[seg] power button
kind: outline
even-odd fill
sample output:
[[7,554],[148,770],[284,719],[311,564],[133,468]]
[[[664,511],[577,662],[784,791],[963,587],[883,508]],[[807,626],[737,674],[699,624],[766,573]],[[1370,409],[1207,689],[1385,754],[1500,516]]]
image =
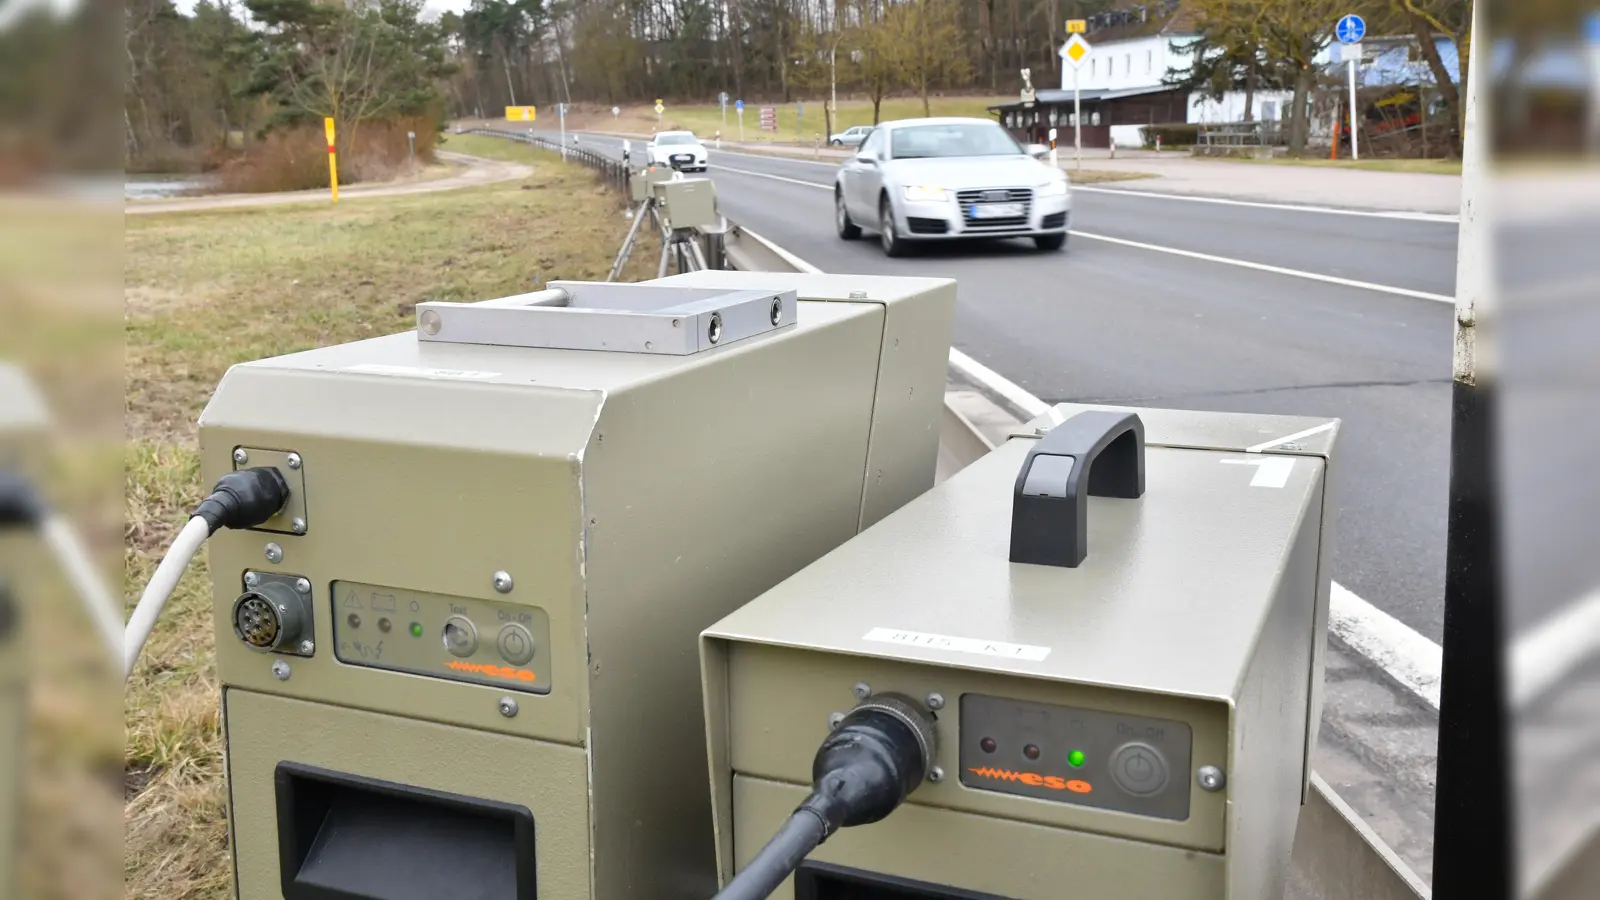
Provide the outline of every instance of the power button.
[[1147,796],[1160,792],[1168,783],[1168,769],[1165,759],[1159,751],[1145,743],[1131,742],[1118,748],[1113,754],[1110,761],[1110,774],[1118,786],[1129,793],[1138,796]]
[[535,654],[535,647],[532,635],[526,627],[515,623],[508,623],[500,629],[497,639],[497,649],[504,660],[511,665],[522,666],[529,662]]

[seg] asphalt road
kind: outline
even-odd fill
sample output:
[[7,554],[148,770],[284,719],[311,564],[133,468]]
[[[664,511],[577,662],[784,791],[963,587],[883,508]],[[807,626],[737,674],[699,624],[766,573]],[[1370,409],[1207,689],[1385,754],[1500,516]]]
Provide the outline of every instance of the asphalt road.
[[[872,240],[843,243],[833,230],[831,190],[834,167],[793,160],[712,151],[711,170],[723,214],[828,272],[948,276],[959,281],[955,346],[1048,402],[1072,401],[1339,417],[1343,420],[1336,494],[1339,514],[1334,579],[1435,642],[1441,636],[1449,436],[1452,309],[1449,303],[1385,291],[1385,287],[1449,297],[1454,293],[1456,226],[1450,222],[1310,212],[1121,195],[1113,185],[1074,193],[1073,235],[1065,253],[1039,253],[1026,241],[936,246],[906,259],[888,260]],[[584,147],[620,150],[621,139],[584,134]],[[1159,181],[1143,180],[1125,186],[1143,192],[1159,191]],[[1276,268],[1270,271],[1230,264],[1228,259]]]

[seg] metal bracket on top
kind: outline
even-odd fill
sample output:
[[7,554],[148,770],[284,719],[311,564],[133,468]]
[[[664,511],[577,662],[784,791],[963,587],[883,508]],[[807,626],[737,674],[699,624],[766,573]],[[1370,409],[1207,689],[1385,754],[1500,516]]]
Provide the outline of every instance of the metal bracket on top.
[[479,303],[424,302],[416,305],[418,341],[555,349],[611,351],[665,355],[690,355],[787,327],[797,320],[796,291],[732,290],[659,285],[594,282],[551,282],[547,290]]

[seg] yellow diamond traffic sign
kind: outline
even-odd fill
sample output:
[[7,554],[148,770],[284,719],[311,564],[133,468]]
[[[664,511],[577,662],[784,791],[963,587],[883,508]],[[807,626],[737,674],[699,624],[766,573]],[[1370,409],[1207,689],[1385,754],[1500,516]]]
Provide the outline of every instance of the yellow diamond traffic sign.
[[1073,33],[1062,50],[1062,56],[1068,60],[1075,68],[1081,65],[1082,61],[1090,55],[1092,48],[1088,41],[1083,38],[1081,34]]

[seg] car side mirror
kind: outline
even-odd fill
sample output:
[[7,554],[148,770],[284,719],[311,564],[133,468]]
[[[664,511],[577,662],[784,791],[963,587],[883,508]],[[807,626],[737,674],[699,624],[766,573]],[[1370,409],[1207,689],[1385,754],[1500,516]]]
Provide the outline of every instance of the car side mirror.
[[1027,151],[1029,155],[1036,159],[1042,159],[1048,155],[1049,149],[1047,146],[1038,144],[1028,144]]
[[878,161],[877,157],[873,153],[867,152],[863,152],[855,155],[855,161],[866,164],[876,165]]

